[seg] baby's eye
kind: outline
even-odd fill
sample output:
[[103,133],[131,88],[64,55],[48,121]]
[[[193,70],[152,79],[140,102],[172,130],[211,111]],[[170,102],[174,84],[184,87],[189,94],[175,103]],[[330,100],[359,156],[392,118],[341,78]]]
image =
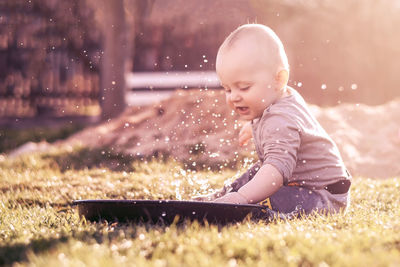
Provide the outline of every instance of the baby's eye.
[[241,91],[247,91],[250,87],[251,86],[248,86],[240,88]]
[[230,93],[232,91],[229,89],[225,89],[225,93]]

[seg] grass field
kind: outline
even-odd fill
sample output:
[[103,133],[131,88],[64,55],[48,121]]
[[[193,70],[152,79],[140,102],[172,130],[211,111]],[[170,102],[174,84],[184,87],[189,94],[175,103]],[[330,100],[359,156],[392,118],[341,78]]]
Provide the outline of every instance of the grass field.
[[[355,177],[352,190],[352,204],[347,213],[328,216],[314,215],[306,218],[271,223],[246,221],[223,227],[188,222],[178,226],[174,225],[168,226],[144,224],[92,223],[79,218],[76,210],[70,206],[72,200],[89,198],[148,199],[188,199],[198,193],[205,193],[208,188],[219,188],[225,180],[239,174],[241,170],[225,169],[219,172],[208,170],[193,171],[184,169],[181,164],[173,161],[131,162],[118,156],[110,159],[100,151],[92,152],[82,149],[75,149],[71,151],[52,151],[47,154],[23,156],[12,160],[0,155],[0,265],[59,266],[253,266],[400,266],[400,182],[398,178],[379,180]],[[109,169],[109,162],[121,168]]]

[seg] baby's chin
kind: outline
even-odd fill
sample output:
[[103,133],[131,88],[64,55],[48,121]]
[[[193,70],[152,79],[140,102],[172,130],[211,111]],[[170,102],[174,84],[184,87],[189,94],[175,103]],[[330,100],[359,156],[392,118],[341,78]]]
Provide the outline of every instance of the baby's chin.
[[251,121],[257,117],[255,116],[250,114],[248,115],[244,115],[236,113],[237,114],[239,115],[240,120],[247,121]]

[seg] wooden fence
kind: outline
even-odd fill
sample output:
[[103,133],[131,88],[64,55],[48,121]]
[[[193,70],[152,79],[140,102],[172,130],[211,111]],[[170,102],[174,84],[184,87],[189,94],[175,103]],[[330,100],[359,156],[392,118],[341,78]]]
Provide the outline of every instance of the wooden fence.
[[[98,97],[99,77],[98,68],[99,50],[99,40],[86,34],[87,26],[91,19],[91,14],[80,14],[76,8],[79,4],[76,0],[69,3],[61,3],[65,8],[58,9],[51,3],[55,0],[31,1],[7,0],[0,2],[0,117],[29,117],[46,115],[59,116],[82,114],[91,115],[99,113]],[[80,23],[84,16],[88,23]],[[57,13],[56,10],[62,10],[65,14]]]

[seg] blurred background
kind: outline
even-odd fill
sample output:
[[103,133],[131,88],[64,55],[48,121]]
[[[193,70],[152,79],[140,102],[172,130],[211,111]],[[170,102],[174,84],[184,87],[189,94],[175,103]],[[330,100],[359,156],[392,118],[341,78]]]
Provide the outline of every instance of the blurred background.
[[[214,62],[219,45],[227,35],[238,26],[245,23],[262,23],[271,27],[283,41],[288,55],[291,71],[289,84],[300,91],[308,102],[324,106],[336,105],[344,102],[363,103],[374,105],[381,104],[399,96],[400,71],[400,0],[225,0],[68,0],[0,0],[0,122],[8,126],[22,122],[35,124],[39,118],[55,118],[68,121],[80,117],[84,121],[105,120],[118,116],[128,105],[139,105],[161,96],[161,92],[178,88],[219,87],[215,81]],[[195,74],[185,83],[178,82],[182,74]],[[170,83],[159,81],[166,75],[175,77]],[[203,77],[208,82],[202,83]]]

